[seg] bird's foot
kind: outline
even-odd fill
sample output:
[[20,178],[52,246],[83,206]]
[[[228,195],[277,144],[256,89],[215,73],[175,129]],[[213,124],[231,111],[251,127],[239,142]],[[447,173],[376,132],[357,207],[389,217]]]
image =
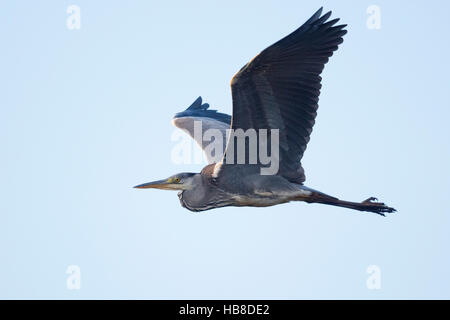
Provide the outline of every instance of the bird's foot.
[[382,216],[385,216],[385,213],[392,213],[396,212],[396,209],[386,206],[384,203],[378,202],[378,199],[374,197],[371,197],[361,202],[361,210],[364,211],[373,212]]

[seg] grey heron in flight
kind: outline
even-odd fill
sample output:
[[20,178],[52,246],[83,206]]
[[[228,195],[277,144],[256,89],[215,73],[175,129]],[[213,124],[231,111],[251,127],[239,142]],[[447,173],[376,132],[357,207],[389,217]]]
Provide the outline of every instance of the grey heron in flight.
[[[186,110],[175,115],[173,124],[190,134],[205,152],[206,145],[202,135],[196,138],[194,126],[196,121],[202,124],[202,133],[210,129],[218,130],[225,136],[228,130],[242,131],[253,130],[266,133],[265,146],[278,163],[274,174],[262,174],[262,169],[267,167],[267,162],[263,162],[260,158],[252,162],[248,160],[251,150],[249,136],[243,135],[245,162],[237,160],[238,144],[231,141],[236,137],[228,135],[228,139],[224,139],[223,155],[219,161],[207,155],[209,163],[200,173],[180,173],[165,179],[139,185],[134,188],[154,188],[179,191],[178,195],[182,206],[192,211],[200,211],[229,206],[244,207],[242,206],[265,207],[295,201],[325,204],[381,214],[395,212],[394,208],[389,207],[372,197],[362,202],[344,201],[308,187],[304,186],[305,176],[301,163],[316,117],[321,86],[321,74],[324,66],[343,41],[346,25],[336,25],[339,19],[329,20],[331,12],[322,15],[322,7],[298,29],[261,52],[234,75],[231,82],[233,109],[232,117],[210,109],[208,104],[202,102],[201,96]],[[258,148],[262,148],[261,143],[264,139],[257,135]]]

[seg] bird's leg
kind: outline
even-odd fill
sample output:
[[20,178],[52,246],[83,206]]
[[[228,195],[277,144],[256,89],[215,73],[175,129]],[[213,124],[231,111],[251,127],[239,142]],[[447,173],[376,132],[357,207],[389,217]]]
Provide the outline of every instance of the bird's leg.
[[318,193],[313,193],[310,198],[311,199],[305,200],[310,203],[319,203],[348,208],[351,209],[361,211],[372,212],[385,217],[385,213],[392,213],[397,211],[394,208],[387,206],[383,203],[377,201],[378,199],[374,197],[371,197],[359,203],[357,202],[344,201],[324,194]]

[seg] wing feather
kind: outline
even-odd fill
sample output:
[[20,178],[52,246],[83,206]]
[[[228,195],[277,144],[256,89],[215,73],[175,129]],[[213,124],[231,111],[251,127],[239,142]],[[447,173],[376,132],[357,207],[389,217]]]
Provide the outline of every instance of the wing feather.
[[[185,111],[177,113],[172,120],[173,125],[190,135],[203,150],[209,164],[214,163],[223,156],[226,144],[226,131],[230,128],[231,116],[223,113],[220,113],[215,110],[209,109],[209,104],[205,103],[202,103],[202,98],[198,97],[191,106],[188,107]],[[216,154],[211,154],[205,150],[213,140],[209,143],[204,141],[203,138],[206,131],[211,129],[215,129],[218,130],[222,136],[222,143],[220,153]],[[197,121],[201,126],[201,130],[200,134],[196,134],[195,129],[195,124]]]
[[342,36],[346,34],[345,25],[335,26],[339,19],[327,20],[331,17],[331,12],[322,15],[322,7],[299,28],[290,34],[264,50],[241,69],[232,79],[231,83],[233,103],[232,129],[279,129],[280,164],[278,174],[294,182],[303,183],[305,179],[304,171],[301,165],[301,161],[312,131],[317,113],[322,78],[320,76],[327,62],[343,41]]

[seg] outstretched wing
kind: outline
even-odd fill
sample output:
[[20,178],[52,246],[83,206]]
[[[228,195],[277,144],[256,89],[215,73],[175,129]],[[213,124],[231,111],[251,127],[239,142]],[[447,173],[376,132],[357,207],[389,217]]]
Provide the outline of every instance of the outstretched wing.
[[[210,143],[214,143],[215,138],[211,137],[212,142],[204,141],[203,137],[206,131],[212,129],[216,129],[222,136],[222,142],[219,150],[213,150],[213,155],[209,152],[205,152],[209,164],[213,163],[217,159],[221,159],[225,149],[226,143],[226,133],[229,128],[230,130],[231,116],[226,114],[217,112],[216,110],[211,110],[208,103],[202,103],[202,98],[198,97],[191,106],[188,107],[185,111],[177,113],[172,120],[173,125],[181,129],[190,135],[202,149],[204,151]],[[197,135],[195,128],[199,128]],[[215,152],[220,152],[220,154],[216,154]]]
[[264,50],[240,70],[231,81],[233,104],[232,129],[279,129],[279,136],[280,160],[278,173],[293,182],[303,183],[305,179],[304,171],[300,163],[309,140],[316,117],[321,86],[321,73],[329,59],[343,41],[342,37],[346,34],[345,25],[334,26],[340,19],[335,19],[327,22],[332,12],[325,13],[322,17],[322,7],[306,22],[294,32]]

